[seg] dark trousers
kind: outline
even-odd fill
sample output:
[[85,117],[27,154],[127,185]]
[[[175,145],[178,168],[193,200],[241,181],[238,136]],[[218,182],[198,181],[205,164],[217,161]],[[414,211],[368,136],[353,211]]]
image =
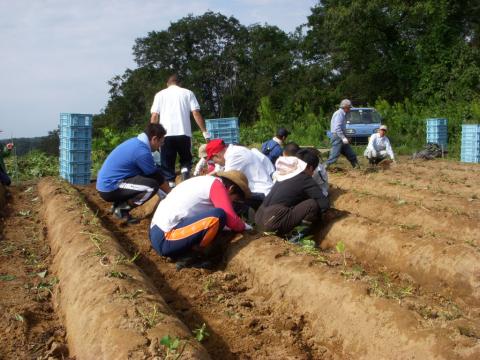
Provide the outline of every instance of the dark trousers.
[[204,249],[212,245],[218,233],[222,230],[225,225],[226,219],[226,215],[224,210],[220,208],[215,208],[198,215],[182,219],[173,229],[165,233],[156,225],[152,226],[149,233],[152,246],[160,255],[172,257],[176,257],[186,253],[195,248]]
[[280,234],[285,234],[290,232],[304,220],[313,222],[320,217],[320,210],[316,201],[312,199],[307,199],[292,207],[288,207],[284,205],[271,205],[266,207],[262,205],[258,210],[255,217],[255,221],[258,228],[263,231],[276,232]]
[[355,153],[349,144],[344,144],[339,136],[333,134],[331,140],[332,148],[330,152],[330,156],[326,162],[327,167],[328,166],[336,162],[338,158],[341,154],[345,156],[354,168],[358,163],[357,158]]
[[9,176],[1,169],[0,170],[0,183],[6,186],[12,185],[11,184],[11,180]]
[[178,154],[180,158],[180,167],[186,167],[190,171],[192,164],[191,142],[191,138],[185,135],[179,136],[166,136],[160,152],[161,156],[161,168],[164,176],[167,181],[174,181],[176,176],[175,171],[176,159]]
[[99,195],[107,202],[112,202],[116,206],[124,202],[128,202],[129,205],[133,207],[140,206],[154,196],[157,192],[160,186],[164,181],[163,177],[158,172],[148,177],[139,175],[134,177],[128,178],[124,180],[119,184],[119,188],[110,192],[103,192],[99,191]]

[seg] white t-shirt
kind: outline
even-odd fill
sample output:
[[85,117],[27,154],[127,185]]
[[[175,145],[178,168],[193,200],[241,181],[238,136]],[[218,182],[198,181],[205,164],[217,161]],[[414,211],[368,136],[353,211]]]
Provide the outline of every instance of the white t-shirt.
[[210,191],[213,183],[217,178],[209,175],[194,177],[182,182],[174,188],[158,206],[152,219],[151,226],[156,225],[164,232],[168,232],[173,228],[183,219],[187,217],[195,216],[209,210],[213,209],[214,207],[210,199]]
[[262,193],[266,196],[270,191],[273,185],[273,181],[268,169],[263,165],[259,157],[249,149],[242,146],[234,145],[229,145],[225,153],[225,171],[236,170],[243,172],[248,180],[250,190],[255,193]]
[[169,87],[159,92],[155,95],[151,109],[151,113],[159,113],[160,122],[165,128],[167,132],[166,136],[171,136],[186,135],[190,137],[192,136],[190,120],[190,113],[195,110],[199,110],[200,108],[198,101],[192,91],[175,85],[170,85]]
[[379,133],[374,133],[370,138],[369,142],[365,151],[365,155],[369,151],[374,150],[378,153],[381,151],[385,151],[389,155],[392,160],[394,159],[394,154],[389,140],[387,136],[385,136],[381,137]]

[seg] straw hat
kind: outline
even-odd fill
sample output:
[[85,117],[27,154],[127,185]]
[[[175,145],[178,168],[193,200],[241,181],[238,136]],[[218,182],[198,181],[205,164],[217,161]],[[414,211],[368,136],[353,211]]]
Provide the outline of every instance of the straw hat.
[[230,170],[228,171],[221,171],[216,173],[216,176],[221,177],[223,177],[231,181],[237,185],[241,189],[244,194],[245,198],[250,198],[251,196],[251,192],[248,185],[248,180],[246,176],[240,171],[236,170]]

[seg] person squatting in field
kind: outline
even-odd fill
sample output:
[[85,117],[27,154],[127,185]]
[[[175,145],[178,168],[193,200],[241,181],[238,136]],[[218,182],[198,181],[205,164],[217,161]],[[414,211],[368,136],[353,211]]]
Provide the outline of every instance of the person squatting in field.
[[290,233],[294,228],[303,223],[309,226],[321,219],[322,212],[329,208],[329,201],[312,177],[319,163],[319,157],[310,149],[300,149],[295,156],[283,156],[278,159],[276,163],[277,172],[275,174],[276,181],[271,190],[256,213],[255,220],[257,226],[261,231],[276,232],[280,235],[284,235]]
[[395,161],[394,154],[389,140],[386,135],[387,129],[387,125],[381,125],[377,132],[370,137],[369,142],[365,151],[364,156],[368,159],[370,164],[374,165],[379,163],[385,159],[389,156],[394,163]]
[[209,251],[215,247],[218,234],[226,227],[235,232],[242,232],[251,228],[238,217],[232,206],[232,201],[247,199],[251,194],[248,185],[248,179],[239,171],[231,170],[218,173],[214,176],[209,175],[194,177],[182,182],[173,189],[165,199],[161,201],[152,219],[149,233],[152,246],[160,255],[176,258],[183,256],[191,252],[208,255]]
[[244,203],[256,210],[261,204],[263,200],[273,186],[273,181],[271,176],[274,170],[273,166],[267,158],[262,154],[258,150],[255,152],[245,147],[231,144],[227,147],[222,139],[214,139],[209,142],[206,147],[207,155],[207,160],[213,160],[214,163],[224,166],[224,171],[236,170],[241,171],[246,177],[253,196]]
[[289,134],[288,130],[284,128],[279,128],[276,133],[276,136],[269,140],[263,143],[261,147],[261,151],[264,155],[268,157],[273,164],[275,164],[276,160],[282,155],[283,149],[284,144]]
[[11,180],[9,176],[8,175],[6,167],[4,162],[4,158],[10,156],[12,150],[14,146],[14,144],[12,143],[8,143],[0,149],[0,183],[6,186],[12,185],[11,184]]
[[340,108],[333,114],[331,121],[331,142],[332,146],[329,157],[326,162],[326,168],[335,163],[342,153],[355,169],[359,166],[357,158],[355,153],[351,147],[345,134],[346,132],[346,115],[350,110],[352,106],[351,101],[347,99],[343,99],[340,104]]
[[161,167],[164,175],[169,184],[172,189],[175,185],[175,168],[177,152],[180,158],[181,173],[183,180],[188,179],[192,164],[191,141],[192,133],[190,119],[190,114],[192,114],[194,119],[201,130],[207,142],[210,136],[205,127],[205,123],[200,111],[200,106],[193,92],[187,89],[180,87],[180,82],[177,75],[171,75],[167,81],[167,88],[162,90],[155,95],[151,110],[151,123],[161,123],[165,128],[167,132],[164,143],[161,148],[160,154],[161,158]]
[[[142,205],[157,193],[160,189],[165,193],[170,193],[170,188],[161,173],[160,169],[156,167],[153,159],[152,152],[158,150],[163,142],[166,132],[161,124],[148,124],[144,132],[133,138],[127,140],[115,148],[107,157],[98,174],[96,187],[103,200],[113,203],[112,211],[117,217],[125,220],[130,223],[137,222],[128,213],[133,208]],[[165,194],[158,193],[161,197]]]

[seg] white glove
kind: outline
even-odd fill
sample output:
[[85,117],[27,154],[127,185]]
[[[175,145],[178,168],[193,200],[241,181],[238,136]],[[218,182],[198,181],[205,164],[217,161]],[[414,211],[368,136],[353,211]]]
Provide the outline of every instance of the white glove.
[[377,156],[377,151],[373,149],[372,151],[371,149],[371,156],[372,158],[376,158]]
[[253,227],[247,223],[245,223],[245,231],[248,231],[253,230]]
[[207,131],[203,131],[205,132],[202,132],[204,139],[208,141],[209,139],[210,141],[211,136],[209,132]]
[[342,138],[343,145],[344,144],[348,144],[349,142],[347,138],[346,137]]

